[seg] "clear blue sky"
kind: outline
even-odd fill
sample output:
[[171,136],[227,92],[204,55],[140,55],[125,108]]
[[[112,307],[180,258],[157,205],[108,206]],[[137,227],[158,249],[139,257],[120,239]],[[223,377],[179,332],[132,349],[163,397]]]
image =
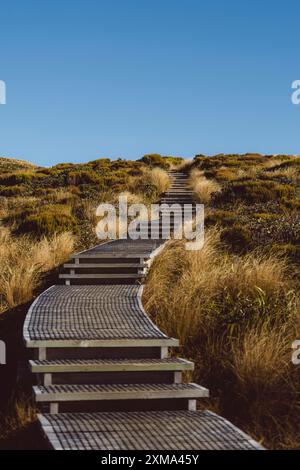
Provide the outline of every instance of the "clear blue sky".
[[135,159],[146,153],[153,152],[191,157],[196,153],[206,153],[258,151],[264,153],[300,153],[300,106],[291,105],[291,82],[300,78],[299,41],[300,1],[242,0],[54,0],[2,0],[0,4],[0,78],[7,83],[7,104],[0,107],[0,155],[22,158],[46,166],[65,161],[86,161],[102,157]]

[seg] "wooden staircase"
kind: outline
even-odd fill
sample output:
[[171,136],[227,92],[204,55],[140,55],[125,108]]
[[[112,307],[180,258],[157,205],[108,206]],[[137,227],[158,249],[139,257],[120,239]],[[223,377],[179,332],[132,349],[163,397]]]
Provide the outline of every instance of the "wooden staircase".
[[[74,255],[69,262],[64,264],[64,268],[59,278],[64,281],[66,285],[95,284],[102,284],[103,282],[128,284],[137,282],[142,280],[151,263],[151,260],[159,251],[163,242],[170,238],[178,225],[183,222],[181,215],[184,205],[188,204],[191,218],[195,213],[196,208],[193,198],[192,190],[188,189],[188,177],[186,174],[174,171],[170,171],[171,186],[168,191],[162,194],[160,204],[165,204],[169,206],[174,205],[172,209],[168,207],[162,207],[158,219],[143,225],[141,229],[142,239],[134,241],[126,240],[118,240],[106,243],[80,253]],[[170,230],[169,227],[164,228],[163,223],[163,217],[170,216],[169,222]]]
[[[31,355],[30,368],[36,379],[33,391],[36,403],[41,412],[39,421],[47,440],[54,449],[159,449],[164,439],[161,431],[172,436],[167,443],[169,449],[218,448],[228,448],[223,432],[231,432],[230,448],[259,448],[259,446],[225,420],[207,412],[202,413],[196,411],[196,400],[209,397],[208,389],[193,383],[187,383],[185,373],[191,374],[195,365],[191,362],[177,357],[170,349],[179,346],[178,340],[167,336],[156,327],[144,311],[141,300],[143,286],[139,285],[154,257],[162,249],[167,237],[161,232],[156,240],[118,240],[106,243],[75,255],[65,265],[60,278],[66,285],[53,286],[38,297],[29,310],[24,326],[24,338]],[[161,198],[167,204],[193,204],[192,193],[187,188],[187,175],[177,172],[171,172],[172,186]],[[177,220],[173,219],[172,230],[176,229]],[[159,220],[160,228],[164,210]],[[190,434],[194,428],[194,434],[192,440]],[[191,215],[195,212],[192,205]]]
[[154,325],[144,311],[141,303],[142,287],[137,285],[104,284],[89,286],[54,286],[43,293],[32,306],[27,316],[24,332],[27,345],[32,350],[30,364],[32,373],[36,375],[36,384],[33,389],[36,402],[42,411],[51,413],[81,411],[118,411],[196,409],[196,398],[208,397],[208,390],[195,384],[186,384],[181,381],[183,372],[193,370],[193,362],[169,356],[169,347],[178,347],[178,340],[168,337]]

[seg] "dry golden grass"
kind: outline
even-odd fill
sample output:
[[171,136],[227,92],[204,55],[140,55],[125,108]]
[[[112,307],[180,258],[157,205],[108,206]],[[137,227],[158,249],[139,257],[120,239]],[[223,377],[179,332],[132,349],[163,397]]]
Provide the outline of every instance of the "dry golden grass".
[[167,191],[170,186],[170,178],[167,172],[164,170],[160,168],[156,167],[149,171],[149,179],[156,187],[158,191],[158,193],[162,193],[166,191]]
[[236,179],[241,179],[248,178],[252,179],[256,178],[257,175],[259,171],[259,167],[257,166],[250,166],[249,168],[245,169],[238,169],[236,173]]
[[23,429],[30,424],[37,420],[37,411],[33,404],[31,399],[22,395],[18,394],[18,396],[12,397],[10,406],[5,416],[0,417],[4,428],[0,432],[0,440],[5,439],[15,432]]
[[8,202],[6,197],[0,196],[0,219],[6,217],[8,214]]
[[190,174],[189,183],[194,192],[197,199],[200,203],[207,204],[210,202],[213,193],[219,192],[221,189],[221,187],[216,181],[207,179],[203,174],[203,172],[197,169],[193,169]]
[[281,381],[283,375],[288,375],[291,356],[290,352],[291,347],[288,335],[284,327],[277,328],[273,328],[265,323],[258,327],[253,327],[239,336],[232,346],[233,356],[233,370],[239,382],[241,388],[244,388],[245,395],[251,383],[251,391],[255,388],[258,392],[266,386],[273,386]]
[[19,398],[14,403],[14,407],[13,414],[7,418],[6,425],[7,423],[7,427],[10,431],[19,430],[29,424],[36,420],[36,416],[37,412],[36,408],[34,407],[29,399]]
[[285,178],[289,179],[293,181],[299,181],[300,179],[300,169],[297,167],[293,167],[291,166],[289,167],[275,170],[271,172],[268,172],[268,176],[276,177]]
[[167,334],[180,339],[183,355],[194,360],[196,364],[194,380],[210,388],[216,411],[227,416],[270,448],[296,447],[300,445],[296,432],[300,416],[300,403],[298,397],[300,381],[291,362],[291,344],[300,332],[299,296],[293,282],[288,276],[288,267],[285,261],[270,255],[264,255],[253,252],[244,256],[229,255],[223,251],[219,239],[220,233],[215,229],[207,231],[204,248],[197,252],[186,251],[182,241],[171,241],[165,249],[153,263],[145,288],[143,298],[145,307],[155,321]]
[[270,256],[260,256],[253,253],[243,257],[225,255],[221,252],[219,239],[220,233],[215,229],[207,231],[204,246],[201,250],[194,252],[185,250],[183,241],[169,242],[169,249],[165,249],[158,259],[154,261],[154,266],[145,290],[146,307],[156,316],[156,320],[164,329],[172,327],[172,334],[176,334],[184,345],[188,339],[193,339],[198,335],[200,326],[205,329],[220,320],[213,315],[217,309],[222,309],[225,301],[234,303],[235,296],[242,296],[254,302],[261,302],[277,295],[285,284],[285,273],[286,267],[284,261]]
[[126,197],[127,199],[127,203],[130,204],[138,204],[143,203],[143,199],[141,195],[132,193],[133,192],[128,191],[124,191],[114,197],[113,200],[114,203],[118,203],[119,199],[119,197]]
[[69,257],[74,248],[74,240],[72,235],[68,233],[63,233],[55,236],[49,240],[45,238],[38,242],[34,242],[28,237],[13,238],[7,229],[0,228],[0,261],[1,265],[0,280],[0,303],[2,311],[7,308],[11,308],[28,301],[32,298],[34,291],[40,283],[42,273],[50,270],[59,265]]
[[178,164],[171,164],[170,166],[170,170],[183,171],[188,171],[193,163],[193,159],[185,159],[185,160]]
[[68,232],[65,232],[61,234],[55,234],[51,239],[43,238],[40,242],[35,245],[34,254],[34,259],[37,265],[41,266],[43,272],[49,271],[54,268],[60,265],[69,258],[70,254],[74,251],[74,238],[72,234]]
[[268,169],[274,168],[279,165],[282,164],[282,160],[274,158],[270,158],[272,159],[268,159],[263,162],[262,167]]

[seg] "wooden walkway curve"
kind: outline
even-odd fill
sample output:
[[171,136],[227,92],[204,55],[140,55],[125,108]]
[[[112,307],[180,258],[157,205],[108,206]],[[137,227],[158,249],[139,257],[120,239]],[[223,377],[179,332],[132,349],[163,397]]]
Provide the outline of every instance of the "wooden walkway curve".
[[[207,411],[197,411],[196,401],[210,396],[207,389],[195,383],[182,383],[182,373],[193,370],[193,363],[182,358],[170,357],[170,348],[178,346],[178,340],[167,336],[156,327],[144,311],[141,300],[143,286],[141,282],[153,258],[163,247],[165,241],[162,232],[158,240],[118,240],[106,243],[75,255],[65,265],[60,277],[64,285],[53,286],[38,297],[32,305],[27,315],[24,326],[24,338],[31,355],[30,366],[36,382],[33,391],[37,405],[40,410],[39,423],[50,446],[54,449],[132,450],[262,449],[260,445],[223,418]],[[182,204],[193,202],[191,191],[187,189],[185,173],[171,172],[172,184],[170,190],[162,196],[162,202]]]

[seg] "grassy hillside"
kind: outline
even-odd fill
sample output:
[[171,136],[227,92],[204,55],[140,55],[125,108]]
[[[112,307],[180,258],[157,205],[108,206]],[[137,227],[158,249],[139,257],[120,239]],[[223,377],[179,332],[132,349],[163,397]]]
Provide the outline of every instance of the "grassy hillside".
[[270,448],[300,448],[298,425],[300,418],[299,391],[299,368],[291,364],[291,343],[300,337],[300,157],[248,155],[217,155],[213,157],[197,156],[191,161],[157,155],[146,155],[139,161],[113,161],[102,159],[84,164],[62,164],[49,168],[41,168],[16,160],[0,159],[0,337],[8,343],[9,365],[1,368],[2,431],[2,447],[33,447],[36,437],[31,427],[35,414],[30,399],[30,381],[17,364],[26,360],[22,337],[22,325],[29,305],[38,293],[57,281],[57,270],[72,251],[86,248],[100,242],[93,233],[96,224],[95,209],[101,201],[116,203],[117,196],[123,191],[134,201],[149,203],[156,201],[169,184],[165,170],[177,165],[189,174],[196,200],[205,204],[206,241],[203,251],[187,253],[182,241],[170,241],[168,246],[154,262],[148,277],[144,295],[145,306],[157,324],[170,335],[180,338],[183,356],[193,359],[197,364],[193,380],[210,387],[212,397],[206,405],[230,419]]
[[37,167],[16,160],[0,159],[0,216],[3,225],[9,228],[15,236],[27,234],[35,238],[47,237],[67,231],[76,235],[78,249],[85,248],[97,242],[94,235],[95,215],[95,209],[102,201],[113,202],[118,194],[125,192],[134,194],[137,201],[148,203],[156,200],[163,187],[161,174],[163,170],[153,172],[153,166],[167,169],[172,164],[177,163],[177,159],[155,155],[145,157],[140,161],[132,161],[101,159],[82,164],[63,163],[50,168]]
[[300,448],[299,428],[300,414],[299,390],[300,386],[299,368],[291,363],[292,343],[300,337],[300,158],[286,156],[234,155],[218,155],[210,158],[198,156],[188,165],[191,185],[199,202],[205,203],[205,247],[197,252],[187,252],[182,241],[172,241],[167,249],[154,261],[144,293],[144,304],[156,323],[171,336],[180,338],[183,357],[190,357],[196,364],[194,380],[211,389],[211,398],[206,406],[229,418],[269,448]]
[[10,158],[0,157],[0,172],[1,174],[6,173],[8,173],[20,170],[32,170],[37,167],[34,165],[29,162],[22,160],[14,159]]
[[116,204],[118,195],[125,192],[131,202],[143,202],[147,204],[156,201],[160,193],[169,187],[169,178],[165,170],[181,162],[181,159],[156,155],[147,155],[139,161],[131,161],[102,159],[82,164],[63,163],[50,168],[38,167],[19,160],[0,158],[0,338],[7,343],[7,365],[0,368],[0,447],[36,446],[36,433],[31,429],[28,433],[21,431],[34,421],[35,411],[30,399],[31,391],[31,379],[24,369],[26,357],[22,336],[22,327],[26,313],[33,299],[42,291],[51,285],[57,283],[58,268],[72,253],[100,243],[95,234],[97,219],[95,212],[98,205],[104,201]]

